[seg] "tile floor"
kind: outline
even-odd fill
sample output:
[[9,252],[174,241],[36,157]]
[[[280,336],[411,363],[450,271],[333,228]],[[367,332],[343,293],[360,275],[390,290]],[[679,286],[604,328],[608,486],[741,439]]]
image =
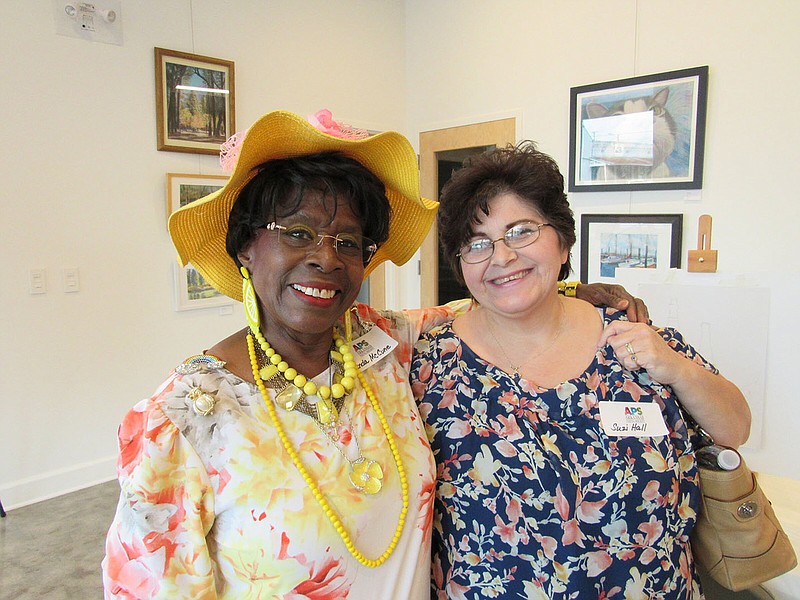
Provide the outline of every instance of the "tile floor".
[[9,511],[5,518],[0,518],[0,600],[39,600],[90,600],[103,598],[100,565],[103,556],[105,536],[115,512],[119,491],[118,482],[112,481],[52,499]]

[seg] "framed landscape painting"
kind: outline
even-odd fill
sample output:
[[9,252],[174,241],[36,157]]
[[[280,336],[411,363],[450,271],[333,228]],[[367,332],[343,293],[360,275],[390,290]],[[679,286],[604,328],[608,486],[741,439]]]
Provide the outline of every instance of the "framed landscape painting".
[[208,195],[224,186],[229,177],[224,175],[201,175],[177,173],[167,173],[167,219],[177,209],[193,201]]
[[191,264],[183,267],[176,262],[173,266],[175,297],[175,311],[182,311],[232,305],[233,300],[217,291]]
[[157,150],[209,154],[218,154],[220,145],[235,132],[235,114],[234,63],[231,61],[159,48],[155,49],[157,131]]
[[[185,267],[175,264],[174,273],[175,301],[175,309],[179,311],[228,305],[232,304],[232,300],[215,290],[191,264]],[[210,194],[224,186],[229,176],[219,175],[200,175],[176,173],[167,173],[167,218],[180,207]]]

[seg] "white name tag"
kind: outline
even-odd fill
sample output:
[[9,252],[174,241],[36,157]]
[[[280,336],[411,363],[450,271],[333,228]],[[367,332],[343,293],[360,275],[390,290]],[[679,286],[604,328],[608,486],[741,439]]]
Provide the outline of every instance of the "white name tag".
[[639,403],[600,401],[599,405],[601,425],[606,435],[616,437],[651,437],[667,435],[668,431],[658,403],[652,402],[643,402]]
[[360,370],[365,370],[387,355],[391,353],[398,344],[396,340],[391,337],[378,327],[374,326],[370,331],[353,341],[351,345],[357,365]]

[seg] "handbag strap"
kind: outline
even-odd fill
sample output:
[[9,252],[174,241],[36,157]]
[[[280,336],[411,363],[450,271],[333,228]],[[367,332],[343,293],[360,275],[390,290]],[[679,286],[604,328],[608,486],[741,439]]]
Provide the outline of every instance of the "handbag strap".
[[679,410],[687,427],[690,441],[695,450],[716,444],[713,438],[694,418],[685,408],[675,395],[675,400]]

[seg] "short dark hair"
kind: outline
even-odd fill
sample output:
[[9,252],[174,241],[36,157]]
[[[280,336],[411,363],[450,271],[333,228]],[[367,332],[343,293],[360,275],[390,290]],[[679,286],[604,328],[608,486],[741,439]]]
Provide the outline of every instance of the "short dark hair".
[[359,162],[338,152],[323,152],[313,154],[269,161],[257,167],[258,172],[241,190],[230,212],[226,240],[226,250],[237,265],[241,266],[238,255],[254,238],[259,229],[279,218],[294,214],[309,193],[319,193],[324,203],[328,204],[334,218],[340,202],[346,202],[362,224],[362,234],[376,242],[380,246],[388,239],[391,210],[384,185],[381,180]]
[[[463,167],[455,171],[442,190],[437,220],[440,243],[444,254],[456,276],[463,285],[464,280],[458,252],[475,234],[475,227],[489,211],[489,202],[498,195],[511,192],[533,207],[556,231],[564,248],[571,249],[576,240],[574,216],[564,191],[564,179],[555,161],[549,156],[537,150],[534,141],[523,141],[517,145],[493,149],[466,159]],[[565,279],[571,271],[571,259],[569,253],[566,261],[561,268],[558,279]]]

